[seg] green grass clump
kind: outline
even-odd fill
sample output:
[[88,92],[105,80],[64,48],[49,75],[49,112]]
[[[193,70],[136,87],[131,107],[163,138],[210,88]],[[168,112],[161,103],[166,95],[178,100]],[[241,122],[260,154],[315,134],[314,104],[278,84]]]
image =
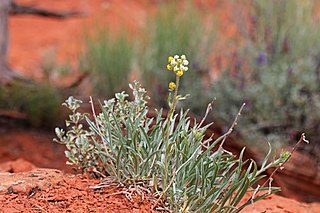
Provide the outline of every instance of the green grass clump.
[[200,9],[190,1],[186,1],[184,5],[177,2],[166,2],[159,5],[156,14],[149,14],[148,20],[142,37],[142,41],[139,44],[139,56],[138,60],[141,71],[141,79],[148,90],[152,95],[153,103],[166,108],[165,98],[166,94],[166,87],[163,86],[163,82],[174,80],[169,72],[163,72],[166,59],[162,56],[168,54],[186,54],[192,63],[190,69],[195,71],[185,77],[185,81],[181,84],[181,89],[187,93],[193,91],[191,99],[198,96],[198,90],[193,90],[190,88],[197,87],[203,89],[201,78],[201,73],[208,70],[209,64],[208,58],[212,52],[214,35],[213,31],[215,27],[213,19],[206,23],[203,18],[209,16],[208,12]]
[[61,100],[63,100],[61,93],[54,87],[46,83],[42,84],[22,84],[16,83],[9,86],[1,86],[1,108],[6,109],[12,110],[16,110],[20,112],[25,113],[27,117],[27,121],[34,127],[44,127],[51,128],[62,119],[60,106]]
[[103,28],[97,28],[95,34],[88,36],[86,43],[86,49],[80,61],[80,69],[91,74],[92,83],[95,93],[109,97],[110,97],[117,91],[126,89],[127,81],[128,83],[130,72],[131,74],[134,53],[133,42],[129,40],[127,32],[123,31],[115,35],[109,31],[107,27]]
[[[292,154],[288,152],[282,152],[279,158],[269,161],[271,150],[266,156],[259,169],[255,160],[242,160],[244,149],[238,157],[223,148],[224,142],[237,123],[238,115],[229,130],[223,135],[215,140],[203,138],[209,125],[203,125],[204,121],[191,123],[191,119],[188,115],[188,110],[181,109],[178,113],[176,109],[179,102],[188,97],[179,94],[179,88],[182,78],[188,70],[188,62],[185,55],[169,57],[168,68],[170,74],[174,73],[175,81],[169,83],[169,94],[167,100],[169,111],[166,117],[162,117],[162,109],[156,112],[154,117],[147,117],[149,109],[147,105],[148,97],[145,89],[136,82],[129,85],[132,92],[131,96],[124,92],[116,93],[114,98],[101,102],[100,107],[101,112],[96,114],[92,98],[92,115],[78,113],[81,101],[69,96],[64,105],[72,111],[66,123],[69,130],[55,128],[58,139],[54,140],[67,146],[66,156],[70,159],[68,163],[85,172],[92,172],[99,177],[111,176],[113,180],[125,186],[134,188],[137,193],[152,193],[155,200],[154,207],[161,206],[167,210],[175,212],[239,212],[246,206],[263,198],[278,190],[280,188],[260,186],[256,182],[262,179],[266,170],[274,167],[279,169]],[[245,193],[250,191],[254,192],[252,197],[240,205]],[[90,127],[85,127],[84,122]]]
[[[185,53],[194,62],[190,68],[195,71],[186,77],[180,88],[187,93],[193,89],[190,88],[196,88],[187,103],[197,99],[197,97],[204,86],[201,80],[209,69],[209,57],[212,52],[214,36],[214,20],[209,12],[196,6],[193,2],[188,0],[182,5],[176,1],[160,3],[155,14],[148,14],[145,24],[139,37],[132,37],[127,30],[123,30],[119,33],[111,32],[107,26],[99,26],[94,34],[87,36],[86,45],[86,49],[79,61],[80,69],[91,74],[91,82],[93,86],[95,94],[103,95],[110,98],[117,91],[126,90],[128,79],[132,70],[138,71],[135,73],[144,84],[153,97],[152,103],[163,107],[167,107],[165,101],[166,89],[161,82],[173,80],[169,73],[163,72],[166,59],[161,57],[166,54],[180,54]],[[200,99],[204,102],[196,102],[200,105],[207,105],[205,99]]]

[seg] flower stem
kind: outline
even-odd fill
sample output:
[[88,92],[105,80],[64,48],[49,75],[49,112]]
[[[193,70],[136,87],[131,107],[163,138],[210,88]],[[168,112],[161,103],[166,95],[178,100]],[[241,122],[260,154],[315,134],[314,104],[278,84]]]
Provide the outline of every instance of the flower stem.
[[180,78],[177,74],[176,77],[176,86],[173,97],[173,103],[171,108],[170,109],[168,116],[169,119],[169,116],[171,120],[175,111],[176,106],[178,102],[177,95],[178,97],[178,92],[180,80]]
[[176,106],[178,102],[178,97],[177,99],[179,86],[180,77],[177,74],[176,76],[176,87],[174,91],[173,100],[173,101],[168,114],[167,117],[167,122],[166,129],[164,133],[165,143],[165,152],[164,169],[164,173],[163,188],[166,188],[167,186],[168,177],[169,169],[169,162],[168,162],[170,151],[171,150],[169,146],[169,137],[170,133],[169,129],[172,121]]

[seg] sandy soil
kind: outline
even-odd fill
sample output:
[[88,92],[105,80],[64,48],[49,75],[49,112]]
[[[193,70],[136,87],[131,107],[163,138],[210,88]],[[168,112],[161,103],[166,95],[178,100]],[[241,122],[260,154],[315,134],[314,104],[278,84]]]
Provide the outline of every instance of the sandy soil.
[[151,209],[151,203],[148,198],[148,195],[138,194],[113,186],[106,187],[99,189],[92,189],[88,188],[99,184],[99,180],[93,180],[81,175],[77,175],[63,174],[60,170],[46,169],[35,169],[28,172],[14,173],[0,173],[1,186],[0,187],[0,212],[156,212]]
[[[99,180],[90,179],[82,175],[77,175],[65,174],[58,170],[52,169],[39,169],[25,161],[20,160],[10,163],[12,167],[20,167],[20,171],[18,173],[7,172],[0,172],[0,212],[124,212],[158,212],[152,209],[154,200],[148,193],[137,193],[134,189],[129,190],[112,184],[102,188],[91,188],[99,185]],[[320,203],[308,204],[299,202],[275,195],[273,195],[257,203],[244,208],[243,212],[254,213],[262,212],[273,213],[318,213],[320,209]],[[25,171],[21,171],[21,165],[25,165]],[[245,200],[249,198],[248,194],[245,198]],[[0,171],[2,166],[4,165],[0,165]]]

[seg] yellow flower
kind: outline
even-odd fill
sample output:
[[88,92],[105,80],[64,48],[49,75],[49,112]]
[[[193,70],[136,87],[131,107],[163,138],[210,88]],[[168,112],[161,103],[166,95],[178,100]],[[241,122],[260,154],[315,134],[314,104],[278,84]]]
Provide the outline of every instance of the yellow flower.
[[168,57],[168,62],[170,63],[174,58],[171,56]]
[[176,73],[176,75],[180,77],[184,74],[183,70],[178,70]]
[[176,87],[176,84],[174,82],[170,82],[169,84],[169,88],[172,92]]
[[169,64],[168,63],[167,68],[168,70],[172,70],[172,66]]

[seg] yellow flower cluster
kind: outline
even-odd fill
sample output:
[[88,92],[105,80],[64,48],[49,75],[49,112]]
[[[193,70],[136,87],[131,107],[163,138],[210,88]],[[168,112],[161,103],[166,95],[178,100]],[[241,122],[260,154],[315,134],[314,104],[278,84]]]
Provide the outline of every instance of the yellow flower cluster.
[[174,71],[177,76],[181,77],[188,69],[188,64],[189,64],[188,60],[187,60],[185,55],[181,55],[180,57],[177,55],[173,56],[169,56],[168,61],[167,69],[171,71],[171,70]]

